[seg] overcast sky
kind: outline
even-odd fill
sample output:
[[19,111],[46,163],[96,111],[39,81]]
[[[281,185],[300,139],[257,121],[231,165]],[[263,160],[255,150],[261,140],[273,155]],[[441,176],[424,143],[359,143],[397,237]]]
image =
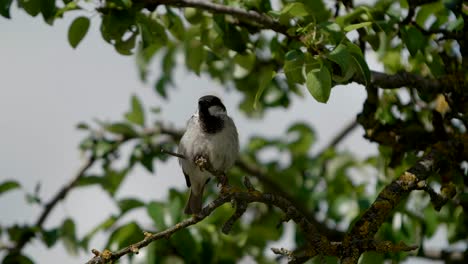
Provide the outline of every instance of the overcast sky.
[[[178,127],[183,127],[186,121],[195,110],[197,97],[213,92],[222,97],[239,130],[242,144],[254,133],[275,136],[281,135],[292,121],[305,121],[311,123],[318,133],[317,150],[322,147],[361,110],[365,95],[363,87],[355,85],[334,88],[329,103],[325,105],[318,103],[308,94],[303,98],[295,98],[292,108],[285,110],[281,109],[270,111],[263,120],[250,120],[237,110],[239,96],[234,93],[226,93],[219,84],[188,72],[181,66],[176,72],[176,88],[169,92],[170,101],[165,101],[153,92],[151,84],[144,84],[139,80],[134,58],[122,56],[115,52],[113,47],[103,41],[98,30],[99,17],[95,16],[89,33],[75,51],[67,43],[67,30],[71,20],[69,16],[62,20],[57,20],[53,27],[46,25],[40,17],[32,18],[13,7],[11,21],[0,17],[0,182],[6,179],[14,179],[22,183],[23,190],[9,193],[0,197],[1,227],[15,222],[24,223],[33,223],[41,210],[26,203],[24,196],[25,192],[32,192],[36,183],[42,182],[40,196],[46,201],[74,175],[83,161],[77,148],[78,144],[85,134],[76,130],[75,125],[81,121],[92,121],[94,117],[103,120],[120,120],[129,106],[129,101],[132,94],[138,95],[147,107],[162,107],[164,117]],[[46,227],[55,227],[67,217],[76,218],[79,237],[87,232],[98,223],[117,210],[106,194],[93,187],[72,191],[65,200],[56,207],[45,224]],[[169,187],[185,188],[185,182],[175,160],[171,160],[168,164],[157,164],[157,175],[150,175],[139,167],[128,177],[116,195],[120,198],[137,196],[146,201],[164,198]],[[82,253],[77,257],[68,256],[60,243],[52,249],[46,249],[36,241],[27,245],[26,252],[40,263],[51,263],[51,259],[71,263],[83,263],[92,255]],[[361,158],[376,151],[376,147],[362,138],[363,131],[358,129],[339,147],[357,153]],[[98,239],[90,241],[91,247],[102,248]],[[375,64],[372,69],[379,69]]]

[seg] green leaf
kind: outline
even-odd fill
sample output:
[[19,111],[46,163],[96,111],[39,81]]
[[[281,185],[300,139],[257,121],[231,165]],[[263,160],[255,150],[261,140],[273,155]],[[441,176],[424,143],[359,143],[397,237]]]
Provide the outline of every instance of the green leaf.
[[171,240],[173,245],[177,248],[177,252],[181,252],[180,253],[183,257],[185,263],[191,263],[195,260],[198,259],[197,249],[198,248],[193,246],[197,245],[197,243],[191,234],[188,229],[183,229],[171,235]]
[[136,41],[138,34],[137,32],[133,32],[131,36],[126,39],[119,39],[115,42],[114,46],[117,52],[120,54],[128,56],[133,54],[133,50],[135,46]]
[[345,27],[344,26],[344,31],[348,32],[354,30],[358,29],[372,25],[373,22],[367,21],[368,22],[364,22],[356,24],[349,25]]
[[425,221],[424,222],[425,228],[424,233],[427,238],[431,238],[435,233],[438,227],[439,223],[438,219],[437,218],[437,214],[435,210],[430,206],[429,206],[424,209],[424,217]]
[[191,70],[197,74],[198,75],[200,75],[201,67],[205,54],[202,44],[198,39],[193,38],[189,40],[188,40],[186,44],[185,52],[186,64],[187,68]]
[[165,29],[157,20],[140,13],[136,17],[143,44],[143,48],[145,49],[151,46],[157,46],[156,50],[163,46],[167,43],[168,39]]
[[132,5],[132,1],[130,0],[116,0],[112,2],[115,3],[120,7],[125,8],[130,8]]
[[86,176],[84,177],[80,177],[80,179],[78,181],[76,186],[79,187],[83,187],[96,184],[102,184],[103,182],[103,181],[102,177],[98,176]]
[[90,129],[89,125],[83,122],[79,123],[76,125],[76,127],[79,131],[80,130],[88,130]]
[[384,263],[384,261],[385,259],[383,254],[375,252],[364,252],[359,262],[361,264],[373,264]]
[[125,118],[129,121],[133,123],[143,127],[145,122],[144,110],[142,105],[140,101],[137,96],[133,95],[131,101],[131,111],[125,114]]
[[427,40],[426,36],[423,35],[422,32],[413,26],[406,26],[401,29],[401,37],[411,55],[415,56],[418,51],[423,51],[427,44]]
[[[40,1],[36,0],[19,0],[18,2],[19,6],[25,10],[28,14],[34,17],[38,15],[39,14],[41,9],[40,4],[41,4]],[[0,0],[0,2],[2,1],[4,0]]]
[[303,3],[297,2],[293,3],[291,3],[286,5],[280,12],[281,15],[287,14],[288,15],[291,17],[303,17],[309,15],[309,14],[306,10],[306,8]]
[[12,0],[0,0],[0,15],[1,15],[6,18],[10,18],[10,7],[12,3]]
[[[348,80],[352,77],[355,72],[355,71],[354,67],[352,67],[354,59],[352,57],[349,51],[348,50],[346,45],[340,43],[336,48],[327,55],[327,58],[332,61],[336,63],[340,66],[341,72],[337,79],[341,82],[344,82]],[[339,75],[337,73],[333,72],[333,76],[335,79],[335,75]]]
[[25,256],[18,253],[11,253],[7,255],[4,258],[1,263],[4,264],[34,264],[34,262],[29,258]]
[[57,228],[53,228],[55,229],[46,230],[42,230],[42,239],[45,244],[48,248],[50,248],[55,245],[55,244],[58,240],[60,235],[60,230]]
[[336,23],[342,27],[342,28],[347,26],[350,23],[352,23],[352,21],[358,20],[361,15],[365,13],[370,13],[369,8],[369,7],[364,6],[360,6],[356,8],[349,13],[345,15],[339,16],[336,19]]
[[111,216],[105,220],[101,223],[95,227],[88,233],[84,236],[84,237],[80,242],[81,247],[86,250],[88,250],[88,245],[89,241],[95,234],[101,230],[107,230],[113,226],[119,218],[115,216]]
[[135,222],[131,222],[118,228],[110,235],[106,248],[112,248],[110,249],[116,248],[120,249],[122,248],[130,245],[137,242],[143,238],[143,234],[141,229],[140,228]]
[[109,154],[112,149],[113,151],[113,143],[103,140],[99,140],[95,146],[95,155],[100,158],[105,156]]
[[293,83],[297,83],[301,84],[304,83],[304,76],[303,72],[305,57],[303,53],[299,50],[291,50],[285,54],[285,63],[283,68],[286,76],[289,82]]
[[138,134],[133,128],[132,126],[126,123],[122,123],[118,122],[119,123],[115,123],[107,125],[105,127],[106,130],[112,133],[121,135],[127,137],[136,137]]
[[254,105],[253,104],[254,109],[256,109],[258,101],[259,101],[260,97],[265,89],[269,84],[274,77],[275,76],[275,72],[273,70],[273,66],[264,66],[266,67],[262,67],[261,71],[259,74],[258,84],[259,82],[257,93],[255,94]]
[[111,196],[114,196],[121,184],[126,175],[127,175],[130,168],[125,168],[127,169],[119,170],[121,171],[111,169],[107,169],[105,175],[103,179],[104,180],[102,186],[106,191],[108,191]]
[[300,2],[302,2],[306,8],[307,12],[314,18],[314,23],[320,23],[329,19],[331,15],[331,13],[327,6],[325,5],[323,0],[300,0]]
[[359,69],[359,73],[361,73],[362,77],[363,77],[366,84],[370,83],[371,75],[369,68],[359,47],[354,44],[350,43],[347,44],[348,50],[349,50],[354,61],[354,64],[357,69]]
[[202,10],[196,8],[186,7],[188,8],[184,8],[184,16],[190,24],[197,24],[201,22],[203,18],[203,14]]
[[[291,126],[287,131],[288,135],[292,134],[294,139],[288,144],[288,148],[290,149],[293,154],[298,155],[306,154],[309,150],[315,138],[315,133],[310,126],[305,123],[296,123]],[[298,134],[295,137],[294,134]]]
[[252,72],[251,71],[255,65],[256,59],[256,58],[255,54],[251,53],[248,53],[244,54],[236,54],[234,58],[234,62],[238,65],[240,66],[248,72]]
[[20,226],[20,225],[15,224],[15,225],[8,227],[7,232],[8,232],[9,240],[15,242],[17,242],[26,238],[30,238],[35,236],[35,231],[37,230],[32,227],[25,225]]
[[[121,10],[113,9],[108,12],[102,15],[102,20],[100,30],[103,38],[109,43],[113,45],[119,44],[119,45],[124,47],[115,47],[118,52],[123,52],[126,44],[121,42],[129,41],[127,45],[131,44],[132,39],[134,39],[135,31],[136,21],[135,13],[128,10]],[[133,37],[127,37],[129,33],[132,33]],[[128,38],[124,40],[124,36]],[[141,16],[144,17],[144,15]]]
[[122,199],[118,201],[118,205],[121,211],[121,214],[124,214],[129,211],[136,208],[140,207],[144,205],[144,203],[139,200],[132,198],[128,198],[126,199]]
[[311,94],[318,102],[325,103],[328,101],[330,95],[331,87],[331,76],[328,68],[323,64],[319,71],[311,70],[307,75],[306,84],[307,88]]
[[166,98],[167,98],[167,93],[166,91],[167,85],[172,83],[172,82],[169,76],[165,75],[162,75],[156,82],[154,88],[155,90],[161,97]]
[[8,180],[3,182],[0,184],[0,195],[7,192],[21,187],[19,183],[16,181],[12,180]]
[[230,49],[239,53],[243,53],[246,50],[247,46],[242,35],[242,31],[232,24],[225,21],[225,15],[214,15],[213,17],[215,22],[217,26],[218,32],[221,36],[223,42],[226,47]]
[[40,1],[41,12],[46,23],[52,25],[52,24],[54,20],[57,9],[55,0],[33,0],[36,1]]
[[80,43],[87,33],[90,26],[90,20],[86,17],[82,16],[80,17],[79,17],[74,20],[69,28],[68,33],[68,40],[70,44],[75,49],[78,45]]
[[168,227],[167,226],[165,222],[164,215],[165,217],[165,206],[164,204],[160,202],[156,202],[152,201],[146,207],[148,215],[153,219],[153,222],[157,230],[163,230]]
[[73,255],[77,255],[78,251],[78,242],[76,238],[75,223],[69,218],[64,221],[60,230],[60,235],[66,249],[69,254]]
[[167,19],[165,19],[165,24],[166,28],[170,31],[173,36],[179,40],[184,40],[185,34],[185,28],[182,21],[180,17],[173,12],[171,8],[167,8],[167,15],[162,17]]

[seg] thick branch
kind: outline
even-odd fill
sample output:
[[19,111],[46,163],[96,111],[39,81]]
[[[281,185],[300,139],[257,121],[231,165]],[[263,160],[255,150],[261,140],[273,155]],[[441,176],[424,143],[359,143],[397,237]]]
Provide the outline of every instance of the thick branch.
[[288,28],[278,22],[271,17],[265,14],[259,13],[255,11],[251,10],[246,10],[239,8],[227,6],[206,1],[196,0],[142,0],[142,2],[150,4],[161,4],[169,6],[186,7],[192,7],[208,11],[213,13],[220,14],[226,14],[237,18],[245,21],[252,22],[264,28],[272,30],[285,35],[288,35],[287,30]]
[[[416,74],[405,72],[401,72],[394,74],[388,74],[380,72],[375,71],[371,71],[371,80],[372,84],[379,88],[386,89],[397,89],[403,87],[414,88],[418,90],[428,92],[430,93],[441,92],[450,88],[448,83],[438,79],[429,78],[421,76]],[[355,76],[352,80],[360,84],[366,85],[365,80],[358,76]]]
[[372,240],[380,227],[398,204],[413,190],[424,190],[425,180],[432,174],[434,169],[438,168],[442,159],[448,158],[448,155],[456,155],[455,151],[449,147],[449,143],[438,143],[412,167],[405,172],[398,178],[385,187],[380,193],[372,205],[364,213],[345,236],[343,247],[345,251],[342,258],[342,263],[356,263],[363,250],[350,246],[357,241],[368,241]]

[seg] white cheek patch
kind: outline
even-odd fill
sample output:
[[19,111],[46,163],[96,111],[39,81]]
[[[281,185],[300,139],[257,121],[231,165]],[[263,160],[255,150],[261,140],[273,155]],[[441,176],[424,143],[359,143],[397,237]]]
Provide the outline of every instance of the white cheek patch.
[[217,116],[226,114],[226,111],[222,108],[220,106],[214,105],[216,106],[210,106],[208,109],[209,113],[214,116]]

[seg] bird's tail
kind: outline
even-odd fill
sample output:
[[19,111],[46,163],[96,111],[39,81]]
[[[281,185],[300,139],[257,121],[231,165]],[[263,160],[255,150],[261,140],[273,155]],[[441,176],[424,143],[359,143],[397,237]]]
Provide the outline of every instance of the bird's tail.
[[202,198],[203,192],[198,192],[200,193],[196,194],[191,190],[190,193],[189,198],[184,211],[185,214],[197,214],[201,211],[202,207]]

